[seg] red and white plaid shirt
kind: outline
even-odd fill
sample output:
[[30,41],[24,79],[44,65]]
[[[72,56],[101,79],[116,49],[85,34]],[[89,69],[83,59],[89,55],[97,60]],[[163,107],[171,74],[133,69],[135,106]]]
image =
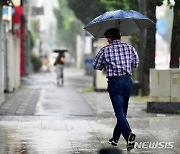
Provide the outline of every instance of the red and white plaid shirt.
[[138,55],[134,47],[125,43],[121,43],[121,41],[119,40],[114,40],[113,43],[110,44],[104,47],[99,51],[94,60],[93,65],[94,69],[102,70],[104,67],[106,70],[106,77],[121,76],[131,76],[132,74],[132,67],[138,67],[139,60]]

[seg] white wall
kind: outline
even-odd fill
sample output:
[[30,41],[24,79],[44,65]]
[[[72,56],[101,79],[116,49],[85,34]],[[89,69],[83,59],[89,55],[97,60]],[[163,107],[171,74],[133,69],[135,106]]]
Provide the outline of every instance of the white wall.
[[[95,72],[95,76],[94,81],[95,79],[95,85],[94,85],[96,90],[106,90],[107,88],[107,83],[106,74],[99,70],[96,70]],[[106,39],[103,39],[102,38],[98,39],[95,43],[94,41],[93,47],[95,48],[95,54],[97,54],[100,50],[101,48],[107,45],[107,43]]]
[[21,3],[21,1],[19,0],[12,0],[12,1],[15,6],[19,6]]
[[[11,8],[7,8],[9,9],[9,14],[5,15],[2,15],[2,6],[0,6],[0,106],[4,99],[4,90],[11,92],[15,89],[19,88],[20,84],[20,42],[19,38],[18,38],[10,32],[12,28]],[[2,20],[4,19],[5,21]]]
[[85,39],[85,54],[91,54],[92,52],[92,37],[90,36],[86,36]]
[[15,68],[15,79],[14,83],[15,81],[14,85],[15,89],[19,88],[20,84],[20,77],[21,79],[20,74],[20,39],[14,36],[14,43],[13,41],[14,45],[14,49],[15,51],[14,50],[15,56],[14,55],[15,62],[14,66]]
[[3,43],[3,38],[2,34],[3,36],[3,31],[2,26],[3,28],[2,17],[2,10],[1,1],[0,3],[0,105],[4,100],[4,58]]
[[76,66],[77,68],[81,68],[81,67],[83,63],[84,48],[84,42],[82,36],[78,35],[77,37],[76,52]]
[[7,63],[6,61],[7,67],[7,79],[8,79],[6,84],[7,84],[6,90],[9,92],[11,92],[16,89],[20,86],[20,40],[10,32],[8,32],[7,35]]
[[153,102],[179,102],[180,104],[180,69],[168,69],[164,70],[150,69],[150,101]]

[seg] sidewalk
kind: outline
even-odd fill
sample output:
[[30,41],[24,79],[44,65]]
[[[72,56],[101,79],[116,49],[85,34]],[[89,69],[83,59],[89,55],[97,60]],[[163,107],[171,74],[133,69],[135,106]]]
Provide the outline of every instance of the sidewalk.
[[[5,101],[1,106],[0,111],[0,115],[33,115],[39,98],[41,89],[40,89],[23,88],[19,90],[14,94],[10,94],[11,96],[5,100]],[[10,95],[9,94],[5,94],[8,95]]]
[[[0,153],[17,153],[23,151],[34,154],[55,154],[90,153],[98,153],[98,150],[102,148],[111,147],[107,141],[112,136],[112,132],[115,124],[116,123],[114,113],[107,92],[87,92],[87,89],[92,86],[93,81],[92,77],[84,76],[84,72],[82,70],[67,68],[65,71],[65,83],[64,87],[58,87],[56,84],[56,78],[55,73],[42,73],[31,75],[25,78],[22,88],[2,105],[0,111]],[[137,143],[145,142],[144,147],[134,149],[131,153],[177,154],[180,153],[180,139],[179,124],[180,120],[179,115],[169,115],[149,113],[144,112],[147,105],[134,97],[132,97],[130,101],[128,115],[128,119],[133,131],[137,136]],[[168,148],[170,146],[150,148],[148,146],[150,142],[151,142],[163,145],[170,142],[173,142],[173,148]],[[122,150],[123,153],[127,153],[125,141],[121,138],[117,148]]]

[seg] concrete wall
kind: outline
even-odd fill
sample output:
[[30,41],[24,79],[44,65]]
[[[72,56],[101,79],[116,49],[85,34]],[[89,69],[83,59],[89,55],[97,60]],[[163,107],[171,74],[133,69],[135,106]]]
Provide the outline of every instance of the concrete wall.
[[14,84],[15,89],[19,88],[20,84],[21,84],[20,79],[21,79],[20,74],[20,39],[14,36],[12,37],[14,37],[13,41],[14,39],[13,46],[14,44],[14,49],[15,57],[14,55],[15,61],[15,67],[14,65],[15,69],[15,73]]
[[84,50],[84,42],[82,36],[78,35],[77,37],[76,52],[76,66],[77,68],[81,68],[83,66],[83,62]]
[[3,2],[0,2],[0,105],[4,100],[4,57],[3,42],[3,28],[2,13],[2,5],[1,3]]
[[[12,33],[8,31],[11,30],[11,23],[12,21],[9,14],[3,16],[2,12],[3,7],[0,1],[0,106],[4,100],[4,90],[11,92],[15,89],[17,89],[20,85],[20,43],[19,38],[18,38],[12,34]],[[3,17],[4,17],[5,21],[3,21]]]
[[180,104],[180,69],[172,69],[162,70],[150,69],[150,101],[153,102],[179,102]]
[[[97,90],[106,90],[107,88],[107,83],[106,74],[99,70],[97,70],[95,71],[94,82],[94,88]],[[93,46],[95,54],[96,55],[100,50],[100,49],[106,45],[107,45],[106,43],[106,39],[99,39],[95,42],[94,42]]]
[[147,103],[147,112],[160,113],[180,113],[180,69],[172,69],[162,70],[150,69],[150,99]]
[[14,90],[19,88],[20,84],[20,40],[10,32],[9,31],[6,35],[7,39],[7,51],[6,68],[6,84],[5,90],[9,92],[13,92]]

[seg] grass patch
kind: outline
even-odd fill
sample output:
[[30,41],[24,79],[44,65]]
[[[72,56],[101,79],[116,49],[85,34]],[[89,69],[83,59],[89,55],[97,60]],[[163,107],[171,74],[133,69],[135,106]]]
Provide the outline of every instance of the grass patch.
[[149,96],[132,96],[129,98],[133,101],[138,102],[144,102],[145,103],[149,101]]
[[147,110],[148,109],[144,108],[140,110],[143,111],[147,112]]
[[94,92],[94,87],[92,85],[91,87],[85,88],[83,88],[83,92]]

